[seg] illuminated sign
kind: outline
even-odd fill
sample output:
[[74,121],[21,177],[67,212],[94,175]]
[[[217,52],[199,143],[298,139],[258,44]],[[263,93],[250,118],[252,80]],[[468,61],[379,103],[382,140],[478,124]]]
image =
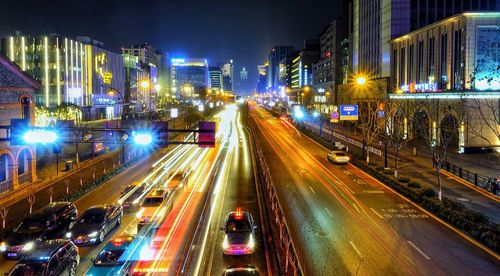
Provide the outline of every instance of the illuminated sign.
[[93,95],[93,99],[94,105],[113,105],[117,102],[114,99],[100,96],[101,95]]
[[358,105],[340,105],[340,120],[358,120]]
[[436,91],[437,89],[437,83],[413,83],[412,81],[412,83],[404,85],[403,85],[400,87],[402,91],[407,92],[413,93],[417,92],[432,91]]
[[474,88],[479,91],[490,90],[496,91],[500,90],[500,72],[498,69],[500,65],[500,29],[496,26],[477,26],[476,33],[476,61],[477,67],[475,77]]
[[104,84],[111,84],[113,75],[112,74],[112,73],[108,71],[104,68],[107,64],[107,57],[105,53],[102,53],[95,56],[95,70],[103,81]]

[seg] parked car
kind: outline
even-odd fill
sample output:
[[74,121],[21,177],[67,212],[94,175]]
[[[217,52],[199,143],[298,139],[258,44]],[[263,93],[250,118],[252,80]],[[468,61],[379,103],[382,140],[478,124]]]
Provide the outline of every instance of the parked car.
[[104,246],[95,258],[92,258],[92,266],[84,275],[91,276],[120,275],[126,275],[127,270],[133,265],[135,259],[140,259],[140,254],[139,250],[142,239],[141,237],[137,237],[133,235],[123,234],[125,235],[120,235],[109,242]]
[[234,212],[230,212],[226,217],[224,226],[220,229],[225,231],[222,247],[224,255],[240,255],[253,254],[255,247],[255,230],[257,227],[254,223],[252,215],[248,212],[244,212],[239,208]]
[[334,163],[339,164],[347,164],[350,160],[350,158],[345,151],[330,151],[327,156],[328,160]]
[[124,210],[127,211],[133,211],[137,210],[140,206],[140,198],[142,194],[143,194],[145,189],[144,185],[141,185],[137,183],[133,183],[135,184],[128,185],[121,193],[121,204]]
[[84,212],[82,214],[73,228],[70,232],[66,233],[66,238],[70,239],[78,246],[98,244],[103,241],[105,236],[116,227],[121,224],[121,220],[123,214],[121,205],[117,204],[108,204],[104,205],[100,205],[91,207]]
[[59,238],[63,238],[66,232],[71,229],[75,222],[78,214],[76,207],[71,202],[54,202],[47,205],[39,211],[29,215],[9,234],[5,240],[0,243],[0,252],[8,259],[16,259],[34,250],[41,241]]
[[223,276],[256,276],[260,275],[258,270],[255,266],[251,265],[248,265],[244,266],[230,266],[226,267],[224,271]]
[[60,275],[67,275],[72,276],[76,275],[76,270],[80,260],[78,249],[71,241],[59,239],[41,242],[36,249],[24,257],[15,266],[7,275],[12,276],[37,276]]

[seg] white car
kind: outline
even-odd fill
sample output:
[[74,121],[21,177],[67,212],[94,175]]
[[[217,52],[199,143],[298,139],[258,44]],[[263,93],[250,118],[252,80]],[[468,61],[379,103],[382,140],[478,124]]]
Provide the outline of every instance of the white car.
[[350,161],[350,157],[348,156],[346,152],[342,151],[330,151],[327,156],[328,160],[334,163],[341,164],[346,164]]

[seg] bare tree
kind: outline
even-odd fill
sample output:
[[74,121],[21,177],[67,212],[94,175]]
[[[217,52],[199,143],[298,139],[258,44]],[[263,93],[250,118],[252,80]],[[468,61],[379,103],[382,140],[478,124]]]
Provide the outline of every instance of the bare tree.
[[500,99],[473,99],[468,102],[468,107],[470,111],[471,118],[469,118],[475,122],[470,123],[469,126],[473,134],[483,140],[490,145],[493,145],[491,138],[486,136],[485,133],[486,132],[492,133],[496,138],[496,140],[500,140]]
[[[454,104],[455,108],[448,106],[441,107],[438,101],[425,101],[417,104],[417,112],[425,110],[429,111],[426,118],[422,116],[414,116],[414,125],[418,130],[420,137],[424,142],[431,154],[433,165],[436,175],[439,189],[438,194],[439,201],[442,197],[441,169],[446,161],[449,147],[452,143],[457,140],[460,119],[463,119],[464,109],[460,108],[464,105],[460,104]],[[456,115],[460,118],[457,118],[453,115]]]
[[359,102],[359,115],[358,126],[361,130],[363,139],[363,153],[366,158],[366,162],[369,162],[369,152],[368,148],[373,141],[378,137],[384,125],[383,120],[380,118],[378,105],[381,101],[370,101],[366,102]]
[[6,225],[6,221],[9,210],[9,207],[4,207],[0,208],[0,215],[2,218],[2,229],[5,229]]
[[49,196],[49,203],[52,203],[53,199],[54,190],[53,186],[50,186],[46,191]]
[[407,112],[404,107],[406,102],[402,100],[395,100],[390,102],[385,105],[384,113],[385,126],[384,137],[394,151],[394,177],[398,177],[397,164],[400,150],[410,141],[408,134],[408,125],[409,125]]

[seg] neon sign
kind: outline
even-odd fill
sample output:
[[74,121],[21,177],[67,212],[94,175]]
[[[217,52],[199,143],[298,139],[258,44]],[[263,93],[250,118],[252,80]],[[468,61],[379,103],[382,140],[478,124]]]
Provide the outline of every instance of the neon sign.
[[413,93],[418,92],[432,91],[436,91],[437,89],[437,83],[416,83],[412,82],[412,83],[404,85],[403,85],[400,87],[402,91],[407,92]]
[[95,70],[101,78],[102,79],[104,84],[111,84],[112,78],[113,77],[112,73],[108,71],[104,68],[107,63],[107,57],[105,53],[101,53],[101,54],[95,56]]

